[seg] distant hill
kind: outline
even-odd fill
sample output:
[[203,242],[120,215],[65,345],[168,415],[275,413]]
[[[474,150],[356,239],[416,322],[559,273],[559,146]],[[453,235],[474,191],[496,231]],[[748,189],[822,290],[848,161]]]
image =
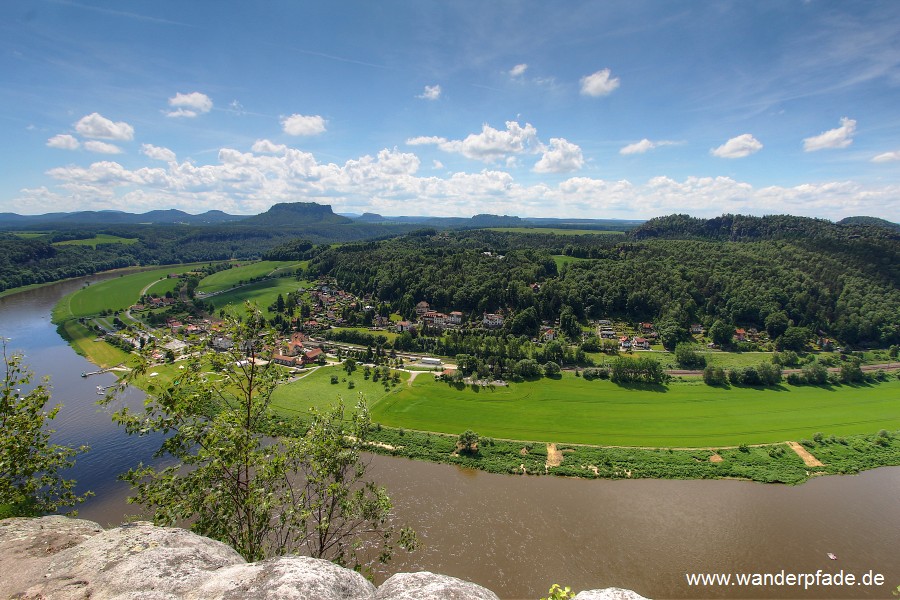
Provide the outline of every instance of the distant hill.
[[49,213],[41,215],[20,215],[13,213],[0,213],[0,227],[25,228],[29,227],[34,228],[39,227],[50,228],[83,226],[157,224],[164,225],[181,224],[200,225],[225,223],[245,219],[245,216],[230,215],[218,210],[213,210],[196,215],[173,209],[151,211],[139,214],[111,210],[97,211],[81,211],[70,213]]
[[387,219],[381,215],[376,213],[370,213],[366,212],[356,217],[356,221],[361,222],[367,222],[371,223],[378,222],[383,222]]
[[266,212],[242,219],[238,224],[248,226],[291,227],[305,227],[311,225],[332,225],[353,224],[352,219],[335,214],[330,205],[322,205],[315,203],[295,202],[297,203],[279,203],[274,205]]
[[854,225],[875,226],[879,226],[896,231],[900,231],[900,224],[885,220],[880,218],[867,216],[853,216],[842,219],[838,223],[838,225]]

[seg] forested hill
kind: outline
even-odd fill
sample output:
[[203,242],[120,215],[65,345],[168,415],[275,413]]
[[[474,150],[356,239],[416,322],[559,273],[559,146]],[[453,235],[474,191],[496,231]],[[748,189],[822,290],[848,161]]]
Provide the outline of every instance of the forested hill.
[[[555,323],[565,310],[580,319],[621,318],[634,322],[649,321],[684,331],[692,322],[709,326],[718,319],[735,326],[765,328],[767,323],[786,322],[805,328],[811,338],[821,332],[846,344],[877,345],[900,343],[900,239],[879,228],[861,227],[850,235],[801,235],[806,221],[812,231],[827,231],[836,225],[812,220],[787,221],[781,235],[766,239],[747,226],[740,235],[684,235],[690,239],[650,236],[645,232],[634,237],[602,235],[567,236],[486,231],[426,232],[385,241],[348,245],[324,251],[309,266],[319,274],[334,276],[340,285],[357,293],[371,293],[406,314],[421,299],[443,312],[458,310],[476,316],[483,312],[505,311],[510,333],[524,333],[534,326],[535,318]],[[661,224],[682,221],[696,230],[707,221],[671,217],[654,221],[657,234],[665,231]],[[726,217],[715,224],[744,220],[758,228],[763,219]]]

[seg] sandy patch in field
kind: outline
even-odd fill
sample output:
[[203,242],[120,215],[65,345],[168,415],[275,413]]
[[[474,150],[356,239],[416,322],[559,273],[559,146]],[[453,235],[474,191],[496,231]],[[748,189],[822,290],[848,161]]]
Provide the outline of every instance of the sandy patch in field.
[[559,451],[555,443],[547,443],[547,455],[546,466],[547,468],[559,466],[563,461],[563,457],[562,452]]
[[786,442],[791,448],[804,462],[806,466],[813,467],[821,467],[825,465],[813,455],[804,447],[800,444],[793,441]]
[[708,458],[709,462],[714,463],[719,463],[723,462],[723,460],[722,456],[717,453],[715,453]]
[[529,452],[527,448],[526,447],[522,447],[519,452],[520,455],[524,456],[529,454]]

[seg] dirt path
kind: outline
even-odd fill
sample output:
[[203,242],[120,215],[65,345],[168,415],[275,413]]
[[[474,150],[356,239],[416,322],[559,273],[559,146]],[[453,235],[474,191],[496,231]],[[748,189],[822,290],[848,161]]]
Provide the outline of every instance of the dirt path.
[[547,455],[546,466],[547,468],[559,466],[563,461],[563,456],[561,451],[559,451],[555,443],[547,443]]
[[825,465],[800,444],[794,441],[786,442],[791,448],[804,462],[807,467],[821,467]]

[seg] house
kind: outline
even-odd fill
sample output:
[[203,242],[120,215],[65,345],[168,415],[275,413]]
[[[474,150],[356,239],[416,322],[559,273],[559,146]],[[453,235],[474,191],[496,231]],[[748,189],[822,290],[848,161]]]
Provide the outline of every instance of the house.
[[210,343],[214,350],[219,351],[224,351],[229,350],[234,346],[233,342],[230,338],[221,336],[217,336],[212,339]]
[[288,367],[296,367],[298,361],[297,357],[292,356],[280,355],[276,355],[272,357],[272,361],[276,364]]
[[463,313],[459,311],[452,311],[449,315],[447,321],[449,324],[458,326],[462,324],[463,318]]
[[747,333],[743,328],[739,328],[735,330],[734,337],[737,342],[742,342],[746,340]]
[[551,341],[555,339],[556,335],[554,330],[552,329],[547,329],[547,330],[543,332],[542,337],[543,341]]
[[304,365],[311,364],[317,361],[321,357],[323,356],[323,352],[320,348],[315,348],[308,351],[301,356],[301,363]]
[[483,325],[490,328],[503,327],[504,320],[502,316],[498,314],[490,313],[483,313]]
[[631,339],[627,336],[623,336],[619,338],[619,342],[620,348],[625,349],[630,349],[632,345]]
[[652,330],[653,330],[653,323],[648,322],[644,322],[642,323],[641,324],[641,328],[644,332],[648,332]]
[[405,331],[409,331],[413,328],[409,321],[398,321],[395,326],[398,333],[401,333]]
[[427,325],[438,327],[443,327],[448,317],[443,313],[438,312],[434,311],[428,311],[421,316],[423,322]]
[[444,363],[438,358],[432,357],[424,357],[419,360],[420,364],[432,366],[440,366]]
[[415,308],[416,315],[420,317],[426,313],[430,310],[430,304],[423,300],[418,303]]
[[605,326],[610,328],[612,324],[610,320],[604,319],[598,321],[598,325],[602,328]]
[[599,335],[601,339],[614,339],[619,336],[617,336],[616,332],[611,329],[604,329],[600,331]]
[[695,323],[690,325],[690,332],[693,334],[701,334],[703,333],[703,329],[702,325]]
[[632,341],[632,346],[637,349],[650,350],[650,344],[648,340],[642,337],[634,337]]

